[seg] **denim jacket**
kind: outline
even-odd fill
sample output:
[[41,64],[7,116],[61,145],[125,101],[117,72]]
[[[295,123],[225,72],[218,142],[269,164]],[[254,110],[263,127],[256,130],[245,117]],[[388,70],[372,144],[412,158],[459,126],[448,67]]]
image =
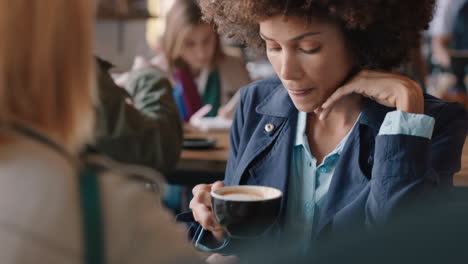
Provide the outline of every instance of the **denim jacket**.
[[[425,114],[436,119],[432,139],[406,135],[378,135],[379,129],[387,113],[396,109],[383,106],[371,100],[366,101],[357,124],[350,134],[337,164],[316,231],[316,237],[326,233],[343,231],[349,228],[358,226],[368,230],[385,223],[391,218],[399,204],[427,190],[437,190],[452,187],[453,175],[461,168],[461,154],[467,131],[467,113],[460,105],[443,101],[425,94]],[[246,184],[272,186],[284,192],[282,215],[277,226],[269,232],[277,238],[281,238],[286,203],[292,148],[294,142],[298,111],[278,78],[256,82],[242,89],[241,96],[231,131],[231,148],[224,180],[225,185]],[[233,238],[221,251],[232,253],[236,242]],[[210,241],[210,232],[204,232],[202,238],[197,238],[198,232],[194,232],[195,238],[199,241]]]

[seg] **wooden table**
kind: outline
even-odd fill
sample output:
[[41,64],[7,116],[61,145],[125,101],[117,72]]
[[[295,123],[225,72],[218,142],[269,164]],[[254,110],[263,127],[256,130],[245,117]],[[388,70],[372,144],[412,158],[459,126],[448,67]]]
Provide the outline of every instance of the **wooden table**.
[[194,185],[200,183],[211,183],[217,180],[221,180],[224,178],[224,174],[229,153],[229,131],[216,131],[204,132],[193,130],[189,130],[184,133],[184,138],[210,137],[216,139],[216,144],[214,148],[200,149],[189,149],[185,148],[182,150],[181,157],[174,173],[167,178],[170,183],[184,185]]
[[216,139],[216,144],[214,148],[202,149],[188,149],[184,148],[182,151],[180,160],[177,169],[195,171],[207,171],[224,173],[229,152],[229,131],[200,132],[192,131],[184,134],[184,138],[196,138],[200,137],[207,138],[212,138]]

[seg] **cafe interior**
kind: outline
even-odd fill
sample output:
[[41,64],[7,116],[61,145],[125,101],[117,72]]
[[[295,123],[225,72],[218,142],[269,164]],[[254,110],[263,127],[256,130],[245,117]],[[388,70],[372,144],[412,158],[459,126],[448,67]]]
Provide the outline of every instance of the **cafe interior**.
[[[63,116],[63,125],[41,125],[28,116],[22,119],[21,104],[3,109],[8,114],[0,118],[4,130],[0,136],[4,149],[0,184],[4,198],[2,204],[0,263],[468,263],[468,0],[424,0],[406,26],[427,23],[412,33],[419,36],[418,46],[408,47],[406,60],[391,69],[362,67],[333,87],[343,91],[309,95],[320,88],[303,89],[307,79],[321,88],[339,71],[340,52],[326,59],[327,63],[318,64],[339,39],[327,43],[327,32],[335,24],[312,19],[308,23],[298,21],[295,17],[279,21],[275,12],[259,18],[256,28],[263,52],[249,46],[249,37],[237,38],[247,20],[236,19],[235,13],[250,7],[262,13],[262,3],[291,4],[291,9],[308,10],[317,3],[338,3],[329,11],[337,16],[343,1],[226,1],[226,0],[33,0],[34,9],[22,17],[46,21],[53,29],[54,19],[67,25],[60,33],[44,31],[41,38],[23,38],[29,42],[50,37],[55,49],[77,42],[63,50],[76,59],[76,74],[68,74],[67,53],[42,61],[49,54],[45,45],[31,46],[36,51],[17,57],[10,73],[8,69],[8,51],[0,44],[0,85],[19,91],[15,96],[0,90],[1,97],[18,102],[36,80],[42,84],[48,73],[60,86],[67,86],[67,79],[91,85],[88,103],[84,92],[69,94],[65,104],[56,104],[68,92],[44,91],[40,97],[31,89],[34,100],[55,104]],[[92,132],[75,150],[71,134],[62,141],[59,126],[71,130],[73,122],[84,122],[89,114]],[[11,17],[0,20],[2,40],[11,36],[5,27],[19,28],[15,34],[41,34],[35,28],[22,30],[13,13],[32,0],[21,0],[9,7],[5,0],[2,9],[14,6]],[[21,85],[9,79],[18,70],[18,76],[37,76]],[[65,20],[89,20],[89,31]],[[401,84],[414,93],[408,97],[400,96],[407,91],[390,88]],[[63,31],[77,31],[67,39],[53,38],[53,34],[66,34]],[[305,101],[319,101],[323,108],[307,108]],[[67,115],[80,102],[80,113],[74,119]],[[92,67],[81,67],[83,57],[92,58]],[[48,71],[26,72],[19,69],[50,68]],[[72,10],[55,16],[54,7]],[[69,87],[83,92],[86,89],[69,81]],[[388,43],[381,45],[381,54],[393,48]],[[395,5],[394,1],[377,1],[383,7]],[[359,0],[350,1],[351,5],[373,5]],[[39,103],[36,115],[48,115]],[[395,41],[418,38],[402,34]],[[431,14],[424,18],[423,7],[431,7]],[[320,32],[304,33],[307,28],[320,28]],[[342,17],[359,17],[353,10]],[[340,120],[340,114],[353,120],[351,123]],[[42,62],[56,63],[58,66],[39,66]],[[85,136],[85,126],[74,134]],[[80,43],[92,43],[87,52]],[[360,87],[381,87],[369,92]],[[51,4],[49,8],[39,8],[42,2]],[[335,104],[329,111],[323,102]],[[376,23],[394,23],[381,19]]]

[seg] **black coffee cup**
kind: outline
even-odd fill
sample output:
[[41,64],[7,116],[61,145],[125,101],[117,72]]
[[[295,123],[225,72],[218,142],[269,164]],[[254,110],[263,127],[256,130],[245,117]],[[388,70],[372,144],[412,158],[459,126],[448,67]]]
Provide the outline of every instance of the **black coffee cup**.
[[280,211],[282,194],[280,190],[270,187],[261,186],[241,185],[239,186],[229,186],[223,187],[211,192],[213,212],[219,224],[229,236],[236,238],[253,238],[258,237],[270,228],[278,217]]

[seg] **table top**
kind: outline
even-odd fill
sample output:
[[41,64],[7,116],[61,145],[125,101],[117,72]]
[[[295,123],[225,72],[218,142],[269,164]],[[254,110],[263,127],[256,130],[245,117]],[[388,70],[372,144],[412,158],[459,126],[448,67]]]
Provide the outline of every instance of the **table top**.
[[215,147],[204,149],[188,149],[186,148],[182,149],[181,157],[177,166],[177,170],[206,172],[219,173],[224,173],[229,153],[229,131],[212,131],[206,132],[192,130],[184,132],[184,138],[196,138],[200,137],[207,138],[212,138],[216,139]]

